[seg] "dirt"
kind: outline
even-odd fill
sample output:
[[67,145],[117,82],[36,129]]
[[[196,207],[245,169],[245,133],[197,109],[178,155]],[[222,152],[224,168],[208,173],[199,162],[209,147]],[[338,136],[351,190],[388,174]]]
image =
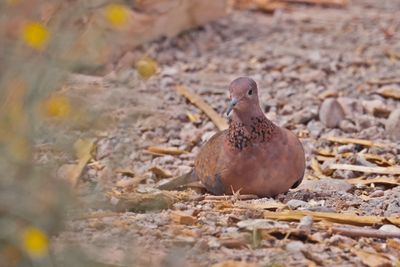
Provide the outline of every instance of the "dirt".
[[[175,176],[186,173],[193,165],[194,158],[199,148],[217,129],[208,117],[176,92],[175,85],[183,85],[200,96],[222,116],[229,98],[227,88],[231,80],[239,76],[251,76],[259,84],[262,107],[268,117],[277,124],[290,129],[300,137],[306,152],[307,164],[305,179],[313,182],[274,198],[283,206],[271,210],[288,210],[286,204],[291,200],[305,201],[290,204],[294,209],[326,212],[349,213],[361,215],[400,216],[400,189],[395,183],[349,184],[346,180],[362,176],[366,179],[373,179],[379,175],[342,170],[325,175],[335,179],[338,183],[319,177],[311,167],[311,160],[319,155],[321,148],[333,151],[332,162],[370,166],[389,166],[363,158],[364,153],[378,155],[392,166],[400,165],[398,141],[386,133],[385,125],[390,112],[400,107],[400,102],[394,98],[380,96],[377,92],[385,83],[380,84],[372,81],[400,78],[400,56],[390,56],[389,51],[400,53],[400,3],[396,1],[365,1],[357,0],[344,9],[299,5],[288,11],[280,11],[272,15],[256,11],[236,11],[224,18],[171,39],[164,39],[144,45],[112,65],[114,71],[104,76],[96,85],[81,80],[69,93],[91,107],[92,111],[106,119],[100,130],[89,130],[84,134],[97,136],[95,164],[89,164],[85,169],[78,187],[83,202],[91,205],[82,216],[70,220],[61,234],[55,238],[55,249],[59,251],[70,245],[77,246],[96,261],[121,266],[144,266],[207,266],[229,260],[257,263],[261,266],[388,266],[398,263],[400,240],[362,237],[352,238],[329,232],[330,223],[314,222],[307,233],[296,233],[298,222],[278,222],[267,229],[275,229],[273,233],[246,230],[238,226],[239,221],[263,219],[263,209],[239,207],[269,200],[240,200],[237,196],[219,200],[207,199],[204,192],[197,187],[149,201],[140,211],[132,212],[136,207],[123,205],[128,211],[115,209],[121,202],[120,196],[137,192],[155,194],[154,185],[162,179],[147,170],[156,165]],[[346,115],[336,128],[329,128],[319,121],[319,105],[328,97],[337,98]],[[138,58],[144,51],[159,64],[159,72],[148,80],[142,80],[126,58]],[[341,144],[322,139],[327,136],[360,138],[384,144],[384,148]],[[156,156],[145,153],[146,147],[155,145],[178,148],[190,152],[179,156]],[[381,265],[369,265],[360,250],[382,257]],[[192,217],[184,222],[172,221],[172,213],[179,210]],[[378,101],[387,112],[375,112],[369,108],[371,101]],[[187,111],[200,117],[199,122],[189,122]],[[128,184],[137,177],[144,177],[137,187]],[[120,173],[117,169],[128,170],[134,174]],[[351,157],[344,156],[346,151],[352,153]],[[378,228],[382,225],[373,225],[369,228]]]

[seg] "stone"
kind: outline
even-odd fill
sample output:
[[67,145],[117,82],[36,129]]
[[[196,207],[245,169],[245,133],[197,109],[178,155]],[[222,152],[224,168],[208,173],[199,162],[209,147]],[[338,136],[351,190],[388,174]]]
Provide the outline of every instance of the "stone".
[[338,127],[341,121],[345,118],[345,114],[343,109],[342,107],[336,99],[332,98],[328,98],[323,101],[323,102],[320,107],[319,114],[319,118],[322,123],[326,126],[330,128],[334,128]]
[[385,128],[386,132],[391,139],[395,141],[396,141],[400,140],[400,108],[391,112],[391,113],[387,120],[386,119]]

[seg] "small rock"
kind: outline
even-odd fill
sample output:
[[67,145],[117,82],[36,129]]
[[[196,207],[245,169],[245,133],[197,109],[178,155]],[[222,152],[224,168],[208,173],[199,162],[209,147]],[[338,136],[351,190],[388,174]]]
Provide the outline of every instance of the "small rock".
[[315,118],[317,116],[312,111],[307,109],[303,109],[293,114],[291,121],[296,124],[306,124]]
[[386,131],[388,134],[394,141],[399,140],[400,140],[400,109],[395,109],[397,110],[392,111],[389,117],[386,121],[385,127]]
[[346,116],[353,117],[355,113],[360,113],[361,115],[364,111],[363,107],[358,99],[355,99],[347,97],[340,97],[336,99],[341,106]]
[[286,224],[280,223],[276,221],[267,219],[250,219],[248,220],[244,220],[237,223],[237,226],[240,228],[244,228],[251,231],[255,229],[267,229],[280,227],[281,228],[288,228],[288,225]]
[[341,121],[340,120],[339,127],[340,129],[347,133],[352,133],[357,132],[357,126],[352,122],[349,120],[345,119]]
[[302,189],[314,191],[332,191],[341,192],[339,191],[346,192],[352,189],[352,185],[344,181],[339,180],[335,179],[328,178],[321,180],[304,180],[302,183],[298,188],[300,190]]
[[178,173],[182,175],[183,174],[190,172],[192,169],[190,166],[181,165],[177,167]]
[[307,230],[311,229],[311,227],[313,223],[313,217],[308,215],[309,216],[304,216],[300,221],[298,227],[300,229]]
[[354,150],[354,144],[349,144],[345,145],[342,145],[337,148],[337,153],[340,154],[346,153],[349,152],[353,152]]
[[362,101],[362,104],[366,111],[370,114],[376,117],[382,118],[386,118],[388,117],[390,113],[390,109],[386,107],[385,103],[382,100],[376,99],[372,100],[366,100]]
[[376,190],[369,195],[371,198],[377,197],[381,197],[384,196],[384,191],[382,190]]
[[392,233],[400,234],[400,228],[394,225],[388,224],[386,224],[382,226],[379,229],[379,230],[387,232]]
[[290,208],[288,209],[295,210],[302,207],[307,207],[308,205],[308,203],[304,201],[295,199],[292,199],[290,200],[285,204]]
[[319,113],[319,117],[320,121],[328,127],[330,128],[334,128],[338,126],[339,126],[340,122],[345,118],[345,115],[344,111],[342,107],[336,99],[332,98],[328,98],[323,101],[323,102],[320,107]]
[[310,134],[312,137],[316,137],[320,136],[321,132],[322,132],[323,128],[324,127],[322,123],[318,121],[312,120],[307,124],[307,128],[310,133]]
[[288,243],[285,248],[286,250],[287,251],[291,253],[297,253],[302,251],[305,247],[304,243],[300,241],[293,241],[289,243]]

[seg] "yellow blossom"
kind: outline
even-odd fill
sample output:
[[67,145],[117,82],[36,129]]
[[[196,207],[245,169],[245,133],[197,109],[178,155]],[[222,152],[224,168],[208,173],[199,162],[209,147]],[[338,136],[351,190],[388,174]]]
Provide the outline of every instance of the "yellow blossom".
[[109,23],[115,27],[119,27],[124,25],[126,22],[128,18],[128,14],[129,14],[128,8],[123,5],[117,4],[111,4],[106,7],[105,13],[106,11],[106,17]]
[[154,75],[157,71],[158,66],[156,62],[153,60],[149,58],[145,58],[140,60],[135,64],[135,67],[138,72],[142,78],[147,79]]
[[53,96],[44,101],[43,106],[43,110],[45,115],[52,118],[64,118],[70,115],[72,107],[70,102],[69,99],[64,96]]
[[41,23],[35,22],[29,22],[23,27],[22,34],[22,38],[25,43],[29,46],[39,50],[43,49],[47,45],[49,38],[49,32],[47,28],[43,25]]
[[21,1],[19,0],[7,0],[7,2],[6,0],[7,4],[11,5],[15,5],[19,3]]
[[28,227],[23,231],[22,235],[22,239],[23,247],[29,255],[36,258],[38,257],[42,257],[46,254],[48,250],[49,242],[47,235],[41,230],[35,227]]

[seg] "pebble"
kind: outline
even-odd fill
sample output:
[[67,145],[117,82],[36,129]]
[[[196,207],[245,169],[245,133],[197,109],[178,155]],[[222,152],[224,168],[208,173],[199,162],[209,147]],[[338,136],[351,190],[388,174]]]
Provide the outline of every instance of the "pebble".
[[332,191],[341,192],[339,191],[345,192],[349,191],[352,187],[353,186],[344,181],[339,180],[335,179],[328,178],[321,180],[307,180],[303,181],[301,185],[297,188],[304,190],[319,191]]
[[308,203],[304,201],[295,199],[292,199],[290,200],[285,204],[290,208],[288,209],[295,210],[302,207],[307,207],[308,205]]
[[289,243],[288,243],[285,248],[288,252],[293,253],[297,253],[302,251],[305,247],[304,243],[300,241],[293,241]]
[[343,119],[345,120],[340,121],[339,126],[340,129],[347,133],[353,133],[358,131],[357,126],[351,121],[347,119]]
[[379,229],[379,230],[387,232],[392,233],[400,234],[400,228],[394,225],[390,224],[384,224],[386,225],[382,225]]
[[395,141],[396,141],[400,140],[400,108],[391,112],[390,116],[389,117],[386,121],[385,126],[386,131],[390,138],[391,138]]
[[345,118],[345,114],[343,109],[342,107],[336,99],[332,98],[328,98],[323,101],[323,102],[320,107],[319,114],[319,118],[322,123],[326,126],[330,128],[334,128],[339,126],[340,122]]
[[304,216],[300,221],[298,227],[299,229],[303,229],[305,230],[310,229],[313,223],[313,217],[308,215],[309,216]]

